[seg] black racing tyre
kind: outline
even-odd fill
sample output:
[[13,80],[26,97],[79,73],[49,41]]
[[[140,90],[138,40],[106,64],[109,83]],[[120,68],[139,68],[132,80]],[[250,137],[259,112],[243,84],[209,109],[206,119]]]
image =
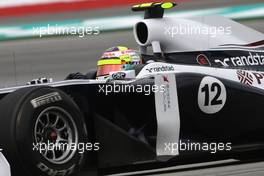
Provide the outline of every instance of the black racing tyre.
[[4,154],[11,165],[12,175],[39,176],[65,176],[70,175],[79,171],[85,162],[86,155],[85,150],[79,151],[76,144],[84,144],[88,141],[87,136],[87,130],[83,116],[78,107],[69,96],[60,90],[49,87],[39,86],[37,87],[30,87],[21,89],[7,95],[0,102],[0,112],[1,116],[0,121],[0,148],[2,148]]

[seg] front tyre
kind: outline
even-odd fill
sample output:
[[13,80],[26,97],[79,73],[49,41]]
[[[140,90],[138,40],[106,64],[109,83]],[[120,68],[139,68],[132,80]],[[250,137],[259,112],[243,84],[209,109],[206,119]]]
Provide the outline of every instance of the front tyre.
[[82,114],[77,106],[70,97],[60,90],[53,88],[40,86],[21,89],[8,95],[1,100],[0,105],[0,112],[1,116],[0,121],[0,148],[3,148],[3,152],[7,158],[11,166],[12,174],[17,175],[21,175],[21,173],[26,173],[25,176],[65,176],[79,171],[85,161],[85,150],[79,151],[78,148],[78,144],[84,144],[88,141],[87,136],[87,132],[85,122]]

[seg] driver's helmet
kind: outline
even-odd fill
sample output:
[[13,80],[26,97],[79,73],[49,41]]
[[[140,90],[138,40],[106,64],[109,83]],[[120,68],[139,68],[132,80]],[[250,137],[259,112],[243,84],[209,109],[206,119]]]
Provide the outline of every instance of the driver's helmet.
[[97,63],[97,78],[106,78],[108,77],[110,72],[120,71],[129,70],[133,69],[133,66],[141,63],[141,59],[140,55],[137,50],[130,49],[126,47],[122,46],[115,46],[117,47],[112,47],[106,50],[103,54],[99,61]]

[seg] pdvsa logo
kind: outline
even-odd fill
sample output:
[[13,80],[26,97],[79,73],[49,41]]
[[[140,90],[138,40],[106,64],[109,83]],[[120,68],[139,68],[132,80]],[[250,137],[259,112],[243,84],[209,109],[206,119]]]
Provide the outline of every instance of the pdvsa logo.
[[209,60],[206,55],[202,54],[201,54],[197,56],[196,60],[200,65],[207,66],[211,66],[211,64]]

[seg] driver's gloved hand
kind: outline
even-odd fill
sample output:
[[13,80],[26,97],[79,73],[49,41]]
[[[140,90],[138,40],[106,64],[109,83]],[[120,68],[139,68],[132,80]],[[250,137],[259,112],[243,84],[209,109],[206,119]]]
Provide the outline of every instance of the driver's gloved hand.
[[67,80],[74,79],[87,79],[89,78],[85,75],[79,72],[75,73],[72,73],[68,75],[65,79]]
[[36,78],[38,79],[34,79],[29,82],[25,83],[28,85],[32,85],[39,84],[49,83],[53,82],[53,79],[51,78]]

